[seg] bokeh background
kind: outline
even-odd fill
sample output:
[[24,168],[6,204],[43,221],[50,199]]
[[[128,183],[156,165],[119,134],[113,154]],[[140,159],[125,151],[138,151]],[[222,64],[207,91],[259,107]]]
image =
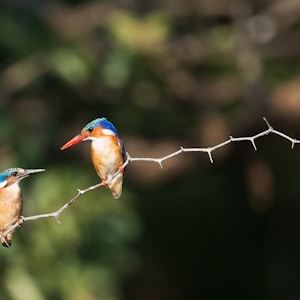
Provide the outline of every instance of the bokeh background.
[[[105,116],[116,125],[131,157],[161,157],[183,147],[208,147],[227,140],[229,136],[249,136],[265,130],[264,115],[276,129],[300,139],[300,2],[296,0],[168,0],[68,1],[0,0],[0,170],[14,166],[29,168],[46,168],[47,172],[33,176],[21,182],[25,200],[23,215],[27,216],[56,210],[76,194],[76,188],[85,188],[99,182],[90,160],[88,143],[83,143],[62,152],[59,147],[80,131],[84,125],[95,118]],[[59,225],[51,218],[26,223],[16,231],[11,249],[0,249],[0,298],[14,300],[75,299],[96,300],[277,299],[300,299],[300,187],[299,182],[300,146],[291,151],[289,142],[274,134],[257,140],[258,152],[247,142],[232,143],[214,152],[212,165],[205,153],[185,153],[166,161],[162,170],[154,163],[132,162],[126,169],[123,196],[116,202],[107,189],[98,189],[82,195],[77,202],[61,215]]]

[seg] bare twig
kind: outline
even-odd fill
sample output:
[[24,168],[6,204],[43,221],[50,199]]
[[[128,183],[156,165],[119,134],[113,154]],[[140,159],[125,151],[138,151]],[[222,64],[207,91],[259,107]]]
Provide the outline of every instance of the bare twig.
[[285,134],[278,131],[273,128],[265,117],[263,119],[267,125],[267,129],[253,136],[247,137],[234,137],[230,136],[228,140],[214,146],[206,148],[184,148],[182,147],[178,150],[172,153],[160,158],[137,158],[129,157],[129,162],[136,161],[146,161],[158,163],[162,169],[162,165],[163,161],[167,160],[184,152],[205,152],[208,154],[211,164],[213,161],[212,152],[232,142],[249,141],[252,145],[255,150],[257,149],[255,142],[256,139],[263,136],[268,135],[272,133],[282,137],[288,140],[292,143],[292,150],[296,143],[300,143],[300,140],[294,139]]
[[[259,138],[270,134],[274,134],[279,136],[291,142],[291,149],[294,149],[294,145],[300,143],[300,140],[295,139],[281,132],[274,129],[270,124],[266,118],[263,118],[267,126],[267,129],[255,135],[247,137],[234,137],[230,136],[228,140],[214,146],[205,148],[188,148],[180,147],[180,149],[174,152],[159,158],[152,158],[144,157],[146,158],[131,157],[127,152],[127,158],[122,167],[124,168],[131,162],[143,161],[144,162],[153,162],[159,164],[160,167],[163,168],[163,162],[185,152],[205,152],[208,156],[211,163],[213,162],[212,152],[232,142],[249,141],[252,145],[255,150],[257,150],[255,140]],[[68,208],[83,194],[90,191],[103,186],[102,182],[82,190],[78,189],[77,194],[61,207],[57,210],[51,213],[42,214],[31,216],[25,217],[21,217],[21,223],[20,220],[4,232],[2,236],[5,236],[23,223],[29,221],[31,221],[39,219],[52,217],[55,218],[58,223],[60,223],[59,218],[60,214]],[[119,169],[107,183],[109,184],[121,171]]]
[[77,191],[78,191],[76,195],[72,198],[60,208],[57,210],[51,213],[42,214],[31,216],[25,217],[21,216],[21,222],[19,221],[15,224],[13,225],[3,233],[3,236],[5,236],[10,232],[21,225],[23,223],[27,221],[32,221],[43,218],[47,218],[51,217],[55,218],[58,223],[60,223],[59,218],[60,214],[73,204],[81,195],[87,192],[97,188],[103,185],[102,182],[92,186],[91,186],[83,190],[78,189]]

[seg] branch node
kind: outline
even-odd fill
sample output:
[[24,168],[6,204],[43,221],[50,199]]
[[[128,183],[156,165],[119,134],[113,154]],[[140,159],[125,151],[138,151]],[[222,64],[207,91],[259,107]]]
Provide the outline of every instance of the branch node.
[[263,117],[263,119],[265,122],[268,128],[269,129],[271,130],[269,131],[273,131],[273,128],[270,124],[266,118],[267,117]]
[[129,153],[127,151],[126,154],[126,162],[127,160],[130,161],[131,157]]

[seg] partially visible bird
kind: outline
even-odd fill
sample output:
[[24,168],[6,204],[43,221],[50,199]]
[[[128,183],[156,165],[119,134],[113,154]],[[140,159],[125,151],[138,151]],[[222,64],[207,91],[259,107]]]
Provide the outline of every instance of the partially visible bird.
[[30,169],[14,168],[10,168],[0,173],[0,237],[2,245],[7,248],[11,246],[11,242],[14,230],[10,231],[9,233],[5,233],[10,227],[18,222],[22,223],[21,215],[22,211],[23,201],[22,194],[21,190],[19,186],[19,182],[23,179],[34,173],[42,172],[46,170],[42,169]]
[[[124,170],[122,166],[126,159],[126,153],[123,142],[119,137],[117,130],[112,123],[105,118],[97,118],[86,125],[81,132],[61,147],[61,151],[83,141],[91,140],[91,156],[94,167],[97,173],[102,180],[103,185],[109,188],[112,193],[112,196],[116,199],[121,196],[122,190],[123,174]],[[119,170],[120,172],[116,175]]]

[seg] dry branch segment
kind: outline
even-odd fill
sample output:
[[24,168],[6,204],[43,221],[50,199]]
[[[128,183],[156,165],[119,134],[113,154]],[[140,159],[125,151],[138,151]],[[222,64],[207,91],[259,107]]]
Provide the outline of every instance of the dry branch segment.
[[[257,150],[255,140],[259,138],[270,134],[274,134],[279,136],[291,142],[291,149],[294,149],[294,145],[300,143],[300,140],[292,138],[289,136],[281,132],[274,129],[270,124],[265,117],[263,119],[267,125],[267,129],[255,135],[247,137],[234,137],[230,136],[228,140],[214,146],[205,148],[188,148],[180,147],[180,149],[174,152],[164,156],[160,158],[136,157],[131,157],[127,152],[127,158],[121,168],[125,168],[130,162],[135,162],[140,161],[157,163],[163,169],[163,162],[176,156],[184,152],[205,152],[208,156],[211,163],[213,162],[212,152],[233,142],[249,141],[252,145],[255,150]],[[57,210],[51,213],[41,214],[32,216],[24,217],[22,215],[22,223],[29,221],[32,221],[44,218],[54,217],[58,223],[60,223],[59,218],[60,214],[72,205],[79,197],[85,193],[100,187],[103,186],[103,183],[99,183],[82,190],[77,188],[77,194],[61,207]],[[3,235],[5,236],[9,233],[21,225],[19,221],[4,232]],[[112,177],[108,183],[121,173],[120,168]]]

